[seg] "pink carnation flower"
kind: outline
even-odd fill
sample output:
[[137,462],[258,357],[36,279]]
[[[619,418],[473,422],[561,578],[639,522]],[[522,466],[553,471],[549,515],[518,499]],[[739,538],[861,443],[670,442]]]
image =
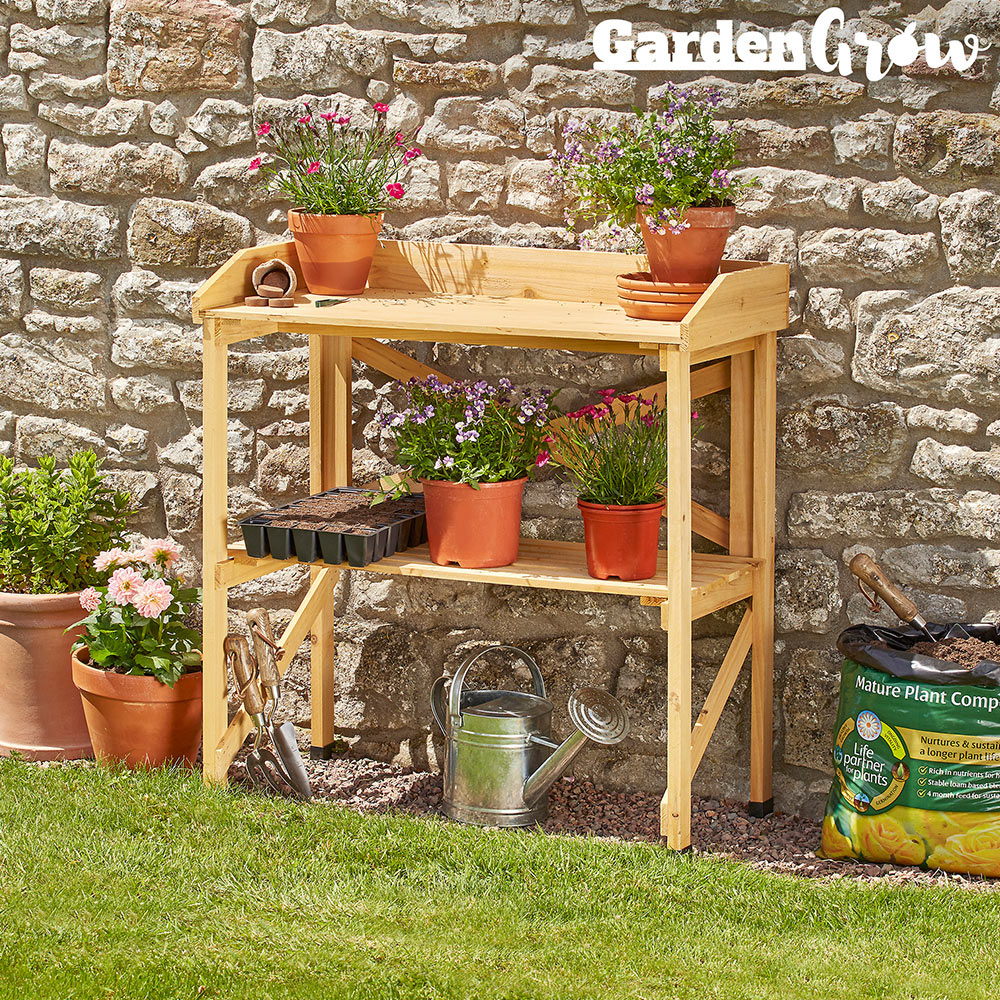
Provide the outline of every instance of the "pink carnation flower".
[[311,122],[311,115],[307,114],[307,115],[303,116],[298,119],[298,124],[307,124]]
[[156,618],[172,604],[172,593],[170,587],[161,579],[157,578],[144,581],[137,589],[132,599],[132,603],[140,615],[147,618]]
[[396,199],[402,198],[404,194],[404,189],[402,184],[398,183],[391,184],[386,184],[386,192],[392,197]]
[[95,570],[99,572],[125,565],[132,561],[131,553],[119,547],[101,552],[95,557],[93,565]]
[[116,604],[123,606],[131,602],[144,580],[140,573],[130,567],[125,567],[115,570],[110,579],[108,586],[108,597]]
[[260,168],[262,161],[261,157],[257,157],[252,159],[249,165],[249,170],[254,171]]
[[385,114],[389,109],[387,104],[381,103],[375,103],[373,106],[373,110],[378,114]]
[[257,136],[265,136],[269,134],[271,130],[271,124],[267,122],[263,122],[260,126],[257,131]]
[[308,166],[306,170],[306,174],[312,174],[320,171],[320,165],[318,161],[312,161]]
[[403,160],[404,165],[421,155],[420,148],[415,147],[408,150],[404,153]]
[[93,587],[89,587],[82,591],[79,598],[80,604],[83,609],[89,613],[93,612],[99,608],[101,603],[101,597],[97,590]]
[[535,462],[535,467],[542,467],[548,464],[551,457],[549,451],[543,450],[538,453]]
[[148,539],[144,542],[140,556],[142,561],[152,566],[158,566],[164,569],[172,568],[178,562],[180,555],[180,549],[176,542],[168,538],[160,539]]

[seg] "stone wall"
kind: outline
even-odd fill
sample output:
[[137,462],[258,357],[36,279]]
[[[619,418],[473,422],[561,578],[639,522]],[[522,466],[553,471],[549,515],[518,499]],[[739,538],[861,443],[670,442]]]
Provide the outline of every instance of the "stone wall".
[[[403,237],[561,247],[571,244],[544,162],[568,117],[612,114],[646,103],[660,76],[593,72],[587,31],[612,12],[668,27],[699,27],[698,9],[771,27],[806,26],[826,0],[762,0],[741,4],[660,0],[633,6],[610,0],[338,0],[117,0],[7,0],[0,2],[0,104],[3,157],[0,203],[0,449],[22,460],[92,446],[144,505],[139,530],[170,533],[199,553],[200,338],[189,317],[189,293],[234,249],[282,234],[284,208],[246,174],[257,127],[306,94],[320,110],[340,102],[360,117],[371,100],[388,101],[393,125],[417,127],[423,149],[391,227]],[[827,785],[827,755],[837,680],[836,634],[867,614],[844,563],[859,546],[877,554],[934,618],[996,617],[1000,576],[1000,295],[996,280],[1000,251],[1000,101],[994,49],[962,77],[918,67],[875,83],[820,75],[722,80],[723,113],[738,123],[746,163],[763,181],[743,202],[729,255],[787,261],[794,289],[790,323],[780,340],[776,719],[778,805],[815,814]],[[655,612],[632,602],[527,590],[435,585],[347,573],[338,594],[339,723],[364,751],[421,763],[433,756],[425,696],[433,678],[471,643],[514,639],[539,655],[561,714],[569,688],[581,682],[611,687],[633,713],[634,736],[616,753],[581,762],[601,781],[638,788],[661,789],[665,644]],[[231,504],[235,516],[302,492],[306,484],[305,347],[289,337],[265,355],[241,344],[232,363]],[[415,355],[457,376],[469,371],[564,387],[564,403],[605,385],[632,387],[656,380],[649,363],[615,358],[409,345]],[[702,790],[743,797],[748,709],[744,685],[723,719],[698,776]],[[705,405],[706,429],[695,450],[699,497],[716,505],[725,482],[726,401]],[[987,42],[1000,43],[1000,6],[992,0],[956,0],[919,18],[951,39],[974,29]],[[361,367],[356,373],[357,477],[386,469],[382,441],[367,423],[386,381]],[[548,478],[528,491],[528,532],[580,536],[567,491]],[[738,616],[735,608],[698,624],[696,697],[704,696]],[[290,607],[304,574],[292,571],[243,588],[237,603]],[[850,11],[853,28],[883,34],[922,5],[892,1]]]

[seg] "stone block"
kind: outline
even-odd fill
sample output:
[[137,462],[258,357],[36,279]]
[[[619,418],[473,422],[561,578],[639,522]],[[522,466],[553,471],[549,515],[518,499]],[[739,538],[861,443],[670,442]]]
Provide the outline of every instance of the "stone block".
[[894,117],[882,110],[862,116],[859,120],[844,122],[833,127],[831,131],[835,150],[835,161],[839,163],[848,163],[871,169],[884,169],[888,167],[895,122]]
[[171,0],[170,16],[165,18],[161,0],[112,0],[108,48],[108,86],[112,92],[121,95],[199,91],[231,91],[241,89],[246,83],[245,63],[247,13],[245,9],[220,0]]
[[507,184],[507,204],[513,207],[523,208],[536,213],[550,216],[559,214],[565,202],[565,196],[560,182],[552,177],[551,163],[547,160],[521,160],[511,166]]
[[21,260],[11,259],[0,259],[0,320],[6,321],[16,319],[22,315],[24,308],[24,296],[25,284]]
[[34,197],[11,197],[0,200],[0,250],[20,254],[51,256],[80,260],[91,259],[107,259],[119,256],[121,250],[118,214],[112,207],[79,204],[54,198]]
[[857,200],[860,185],[856,179],[834,177],[803,170],[789,170],[773,167],[760,167],[737,171],[736,176],[740,178],[757,178],[758,186],[746,189],[739,195],[737,206],[740,215],[750,220],[773,214],[815,215],[826,218],[846,218]]
[[54,456],[58,462],[66,462],[76,450],[89,449],[101,456],[105,453],[104,441],[95,431],[62,418],[37,415],[25,415],[18,419],[16,431],[15,446],[18,462],[26,463],[41,456]]
[[102,412],[106,404],[106,379],[95,367],[95,361],[103,355],[104,345],[99,342],[75,342],[69,338],[27,337],[13,333],[0,338],[0,396],[48,411]]
[[245,218],[204,204],[156,198],[144,198],[136,204],[131,217],[128,233],[129,254],[135,263],[145,266],[215,267],[225,262],[235,251],[252,244],[253,238],[250,224]]
[[112,331],[112,343],[111,358],[114,364],[123,369],[141,368],[191,370],[201,368],[201,330],[185,328],[172,323],[151,321],[143,323],[123,318]]
[[358,31],[345,24],[314,26],[295,34],[287,34],[270,29],[260,29],[254,38],[251,68],[254,82],[257,88],[277,93],[301,93],[303,89],[314,88],[329,90],[350,85],[358,76],[367,79],[375,75],[386,65],[388,58],[384,36],[380,33]]
[[23,186],[28,187],[41,184],[44,179],[47,139],[46,135],[37,125],[6,123],[0,129],[4,150],[4,156],[9,176]]
[[456,97],[437,100],[433,114],[418,132],[419,141],[438,148],[466,153],[484,153],[504,147],[511,149],[520,147],[524,142],[525,117],[523,111],[512,102],[499,99],[487,101],[474,97]]
[[224,147],[252,141],[253,136],[251,129],[251,109],[245,105],[235,100],[207,99],[201,105],[193,116],[188,119],[187,126],[192,132],[217,146]]
[[137,194],[172,193],[185,185],[188,175],[187,163],[177,151],[159,143],[141,145],[122,143],[109,147],[98,147],[79,142],[57,139],[52,140],[49,146],[48,159],[51,186],[55,191],[106,194]]
[[153,106],[151,102],[138,99],[124,100],[113,98],[101,107],[97,108],[78,103],[44,102],[38,106],[38,117],[57,125],[61,128],[80,136],[100,138],[111,137],[133,137],[148,126]]
[[958,279],[981,278],[995,278],[1000,267],[1000,233],[997,226],[997,219],[1000,214],[1000,195],[984,190],[967,190],[946,197],[940,204],[941,231],[945,254],[952,277]]
[[397,58],[393,65],[393,81],[404,86],[428,86],[437,90],[462,94],[483,93],[494,89],[500,83],[500,66],[482,60],[462,63],[442,62],[426,63]]
[[113,401],[121,409],[128,410],[141,414],[147,414],[175,405],[172,381],[168,377],[156,374],[144,376],[122,377],[111,380],[110,390]]
[[506,171],[504,165],[484,163],[473,160],[464,160],[451,167],[448,176],[448,187],[449,203],[465,211],[486,210],[496,208],[500,203],[506,178]]
[[1000,117],[988,114],[941,110],[902,116],[897,123],[893,151],[896,164],[901,169],[936,177],[962,178],[995,175],[1000,169]]
[[799,631],[823,633],[836,629],[842,606],[842,601],[839,590],[839,569],[837,563],[818,549],[791,549],[778,552],[776,557],[775,602],[775,624],[778,631],[786,632]]
[[985,480],[1000,482],[1000,447],[986,451],[978,451],[965,445],[945,444],[931,438],[923,438],[916,446],[910,468],[913,474],[939,485],[956,485],[966,481],[979,485]]
[[786,727],[783,756],[784,762],[794,767],[804,767],[832,773],[833,728],[839,697],[841,659],[835,650],[800,648],[792,648],[786,656],[785,681],[782,690],[782,712]]
[[833,154],[833,145],[829,129],[821,125],[794,128],[776,121],[745,119],[734,123],[739,142],[740,161],[754,164],[767,165],[791,161],[798,163],[804,160],[822,160],[828,162]]
[[891,402],[853,403],[842,395],[801,400],[779,413],[777,435],[779,468],[801,470],[813,475],[863,476],[880,483],[891,482],[897,474],[906,436],[901,407]]
[[932,221],[937,214],[940,200],[937,196],[929,193],[905,177],[900,177],[895,180],[868,184],[863,187],[861,194],[864,211],[867,215],[913,224],[925,224]]
[[937,238],[931,233],[910,233],[868,228],[859,230],[833,227],[804,233],[799,240],[799,260],[803,273],[812,282],[841,282],[871,280],[874,275],[900,282],[917,282],[925,278],[939,258]]

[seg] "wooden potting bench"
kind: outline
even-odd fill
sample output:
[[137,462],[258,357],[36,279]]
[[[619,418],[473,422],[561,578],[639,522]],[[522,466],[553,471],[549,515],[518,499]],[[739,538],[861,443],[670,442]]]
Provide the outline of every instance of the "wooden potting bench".
[[[294,564],[294,560],[252,559],[241,545],[229,544],[227,502],[228,348],[238,342],[280,332],[309,335],[309,407],[310,493],[352,483],[352,358],[401,381],[433,371],[382,341],[420,341],[656,356],[665,379],[652,388],[668,407],[667,545],[655,579],[633,582],[590,578],[582,544],[523,539],[517,563],[500,569],[466,569],[432,564],[426,546],[407,550],[355,571],[631,596],[660,607],[661,625],[667,632],[667,776],[660,817],[661,831],[674,850],[690,845],[691,780],[751,649],[750,806],[759,816],[771,810],[776,332],[788,323],[788,268],[779,264],[730,261],[681,323],[628,319],[616,303],[616,274],[638,268],[637,260],[612,253],[386,241],[377,250],[366,294],[337,305],[316,307],[315,296],[299,293],[293,308],[281,310],[243,306],[255,265],[273,257],[299,267],[292,241],[239,251],[203,284],[193,299],[193,316],[204,330],[204,772],[207,782],[221,783],[253,724],[242,709],[230,720],[227,709],[227,673],[223,653],[230,588]],[[311,740],[314,756],[329,756],[334,742],[334,586],[344,566],[312,565],[310,588],[281,637],[285,666],[307,636],[311,637]],[[691,400],[727,389],[731,392],[731,492],[728,518],[691,500]],[[692,620],[746,599],[750,601],[692,730]],[[691,531],[718,544],[727,554],[693,554]]]

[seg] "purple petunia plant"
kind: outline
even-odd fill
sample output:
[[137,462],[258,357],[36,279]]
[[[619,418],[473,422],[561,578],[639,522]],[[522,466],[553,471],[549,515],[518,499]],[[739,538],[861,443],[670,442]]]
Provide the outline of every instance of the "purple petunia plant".
[[549,421],[557,415],[551,390],[519,391],[504,377],[494,386],[484,380],[446,383],[433,374],[424,380],[412,379],[403,387],[403,405],[381,414],[377,421],[394,438],[397,460],[418,478],[476,485],[522,479],[530,470],[546,465],[550,457],[545,449]]
[[715,120],[714,111],[722,98],[713,88],[702,93],[668,83],[663,88],[659,107],[646,113],[639,110],[610,124],[572,119],[563,127],[563,149],[550,153],[553,180],[560,179],[576,197],[566,223],[575,227],[581,220],[594,228],[582,235],[581,245],[586,246],[597,232],[617,249],[638,246],[637,213],[642,212],[654,233],[679,233],[688,227],[683,215],[691,207],[717,207],[731,204],[740,191],[755,184],[757,180],[733,174],[737,164],[737,137],[730,127]]

